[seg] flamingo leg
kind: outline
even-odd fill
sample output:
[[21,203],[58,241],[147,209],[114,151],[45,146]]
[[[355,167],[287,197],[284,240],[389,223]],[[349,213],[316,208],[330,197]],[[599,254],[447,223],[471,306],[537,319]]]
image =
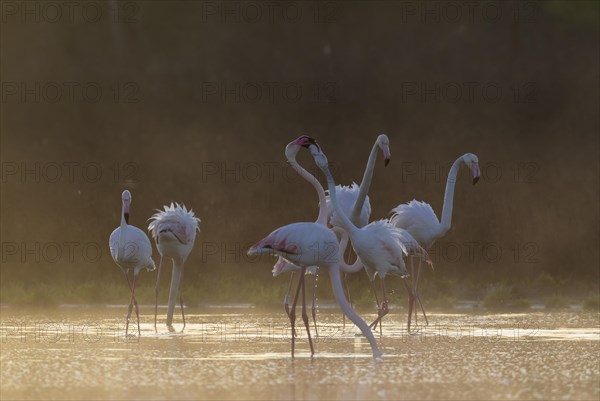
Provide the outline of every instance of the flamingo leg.
[[134,304],[137,321],[138,331],[138,336],[141,336],[140,324],[139,313],[139,309],[138,304],[136,299],[134,297]]
[[311,353],[311,358],[314,354],[314,350],[310,332],[309,322],[308,315],[306,311],[306,307],[305,274],[303,274],[301,278],[302,286],[302,318],[306,329],[310,347]]
[[315,338],[318,337],[318,328],[316,320],[316,297],[317,277],[317,273],[315,272],[313,276],[313,280],[312,299],[312,316],[315,329]]
[[[287,293],[284,299],[284,308],[289,319],[290,313],[290,298],[291,290],[293,282],[294,275],[294,271],[292,271],[290,276],[290,280]],[[296,336],[295,329],[292,335]]]
[[305,269],[303,266],[301,270],[301,275],[292,305],[289,316],[290,321],[292,330],[292,337],[291,348],[292,358],[294,357],[295,337],[295,324],[296,316],[295,312],[296,306],[298,299],[299,293],[301,289],[302,283],[302,278],[305,273]]
[[[428,325],[428,319],[423,306],[421,302],[418,288],[419,286],[421,272],[422,266],[422,262],[423,261],[419,260],[419,265],[418,267],[416,281],[414,290],[416,299],[422,312],[425,320],[425,324]],[[416,318],[417,312],[415,307],[415,309],[415,324],[416,322]]]
[[412,312],[414,306],[415,300],[414,294],[409,281],[406,277],[402,279],[402,280],[407,290],[408,295],[409,299],[409,306],[408,317],[407,332],[410,333],[411,318]]
[[[344,273],[344,283],[345,287],[346,297],[351,307],[352,307],[352,303],[350,295],[349,278],[349,273]],[[346,260],[349,265],[352,255],[352,247],[348,245],[347,250]],[[343,315],[343,329],[345,329],[346,319],[346,317],[344,313]]]
[[[125,338],[127,339],[128,328],[129,324],[130,316],[133,308],[132,299],[130,299],[130,303],[128,307],[128,314],[126,320]],[[133,296],[132,288],[130,280],[126,271],[125,273],[125,277],[129,288],[132,295]]]
[[[415,275],[414,272],[414,256],[410,256],[411,272],[411,279],[412,287],[416,293],[417,280]],[[418,315],[418,311],[416,307],[414,309],[414,319],[415,327],[419,326],[418,325],[417,320]],[[419,270],[420,264],[418,268],[417,267],[417,272],[419,272]],[[420,258],[419,260],[419,265],[420,263]]]
[[374,330],[375,330],[379,321],[379,316],[381,312],[381,306],[378,298],[376,289],[374,283],[374,281],[371,281],[371,284],[376,301],[377,305],[377,310],[378,318],[377,318],[368,326],[371,328]]
[[157,332],[157,312],[158,302],[160,283],[160,278],[162,267],[163,257],[161,254],[161,256],[157,273],[157,278],[155,290],[155,309],[154,324],[155,332]]
[[[136,312],[138,327],[138,335],[140,335],[139,314],[137,306],[137,302],[135,299],[135,289],[138,277],[139,277],[139,273],[134,271],[134,275],[133,284],[131,287],[131,297],[129,306],[128,311],[126,327],[126,335],[127,337],[128,328],[131,315],[134,304],[136,305]],[[128,281],[129,283],[129,278]]]
[[184,306],[182,293],[183,279],[184,269],[182,264],[182,269],[180,274],[178,287],[180,306],[182,315],[182,319],[183,323],[182,331],[185,329],[186,325],[185,317],[184,312]]
[[382,335],[382,318],[386,315],[387,315],[389,311],[388,307],[387,292],[385,285],[385,279],[380,277],[381,281],[382,293],[383,295],[382,310],[381,314],[379,318],[380,320],[379,324],[380,332],[381,337]]
[[[381,337],[382,335],[382,318],[386,315],[387,315],[389,311],[388,307],[388,303],[384,279],[380,278],[382,291],[383,301],[380,307],[378,305],[378,317],[372,324],[375,329],[379,323],[380,333]],[[373,288],[375,292],[374,284]]]

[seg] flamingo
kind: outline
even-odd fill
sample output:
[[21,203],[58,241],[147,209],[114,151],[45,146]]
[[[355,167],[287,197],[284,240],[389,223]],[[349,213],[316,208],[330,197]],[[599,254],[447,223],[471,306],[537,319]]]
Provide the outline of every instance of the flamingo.
[[[125,335],[127,336],[128,328],[134,304],[137,319],[138,331],[138,335],[140,335],[139,309],[137,301],[135,298],[135,289],[140,271],[145,268],[149,271],[154,271],[156,267],[152,257],[152,247],[150,241],[145,233],[140,229],[129,224],[129,212],[132,198],[131,193],[127,190],[122,191],[122,200],[121,223],[111,234],[109,238],[109,247],[112,258],[125,275],[128,286],[131,292],[131,296],[127,314]],[[133,269],[133,285],[131,284],[128,274],[130,269]]]
[[[322,225],[315,223],[300,222],[302,223],[294,223],[278,228],[250,248],[247,252],[250,256],[273,253],[286,259],[301,268],[300,279],[289,314],[292,327],[292,357],[294,357],[294,343],[295,311],[300,291],[304,289],[304,273],[308,267],[317,265],[328,270],[333,290],[337,303],[348,318],[359,327],[370,343],[374,358],[382,355],[371,330],[364,320],[360,318],[352,308],[345,297],[341,282],[340,271],[343,260],[341,247],[334,231]],[[302,305],[302,318],[307,331],[311,352],[311,356],[315,354],[310,333],[304,294],[303,290]]]
[[[421,247],[417,243],[407,231],[397,228],[384,219],[370,223],[361,228],[353,224],[341,207],[337,200],[336,185],[328,166],[328,162],[324,153],[318,149],[310,148],[318,166],[326,176],[330,195],[331,202],[341,224],[341,228],[347,233],[360,263],[355,263],[352,268],[345,268],[345,272],[358,271],[363,265],[372,284],[376,275],[380,276],[383,295],[383,301],[380,305],[378,299],[378,317],[370,326],[374,328],[388,312],[388,305],[384,279],[388,273],[401,277],[409,295],[410,301],[413,296],[413,292],[407,279],[408,275],[403,257],[414,254],[422,257],[430,263],[427,252]],[[414,304],[410,302],[410,307]]]
[[[413,200],[405,204],[400,204],[390,212],[393,213],[390,219],[390,223],[409,232],[422,248],[428,249],[439,239],[447,233],[451,226],[454,191],[458,172],[461,164],[465,164],[471,172],[473,186],[477,183],[480,177],[478,158],[475,154],[467,153],[456,159],[451,168],[447,178],[441,222],[437,217],[431,206],[425,202]],[[426,324],[428,324],[428,320],[420,300],[418,291],[421,269],[421,264],[419,264],[414,284],[415,297],[412,301],[417,300],[425,318]],[[411,314],[412,306],[409,305],[408,329],[410,332]],[[417,311],[415,307],[415,322],[416,320]],[[413,270],[413,265],[411,259],[411,270]]]
[[[300,223],[294,223],[278,228],[250,248],[247,252],[250,256],[273,253],[301,268],[299,281],[289,315],[292,330],[291,353],[294,358],[295,344],[295,338],[294,333],[296,316],[295,311],[300,291],[302,291],[302,317],[307,333],[312,357],[314,352],[306,310],[304,287],[304,281],[306,269],[313,266],[318,266],[328,270],[335,298],[338,304],[346,316],[358,327],[369,341],[374,357],[380,357],[382,354],[371,330],[364,320],[354,311],[346,299],[343,289],[340,274],[341,270],[346,266],[343,260],[343,249],[338,241],[338,237],[334,231],[323,224],[304,222]],[[309,150],[320,154],[320,149],[316,143],[309,145]]]
[[[317,143],[314,139],[306,135],[302,135],[287,145],[285,151],[286,158],[295,171],[315,188],[319,199],[319,212],[316,223],[325,226],[327,221],[327,213],[325,192],[318,180],[301,166],[299,164],[296,159],[296,155],[302,147],[308,148],[311,145]],[[300,267],[293,264],[281,257],[280,256],[273,269],[273,276],[278,276],[284,272],[291,271],[291,275],[287,293],[284,302],[284,306],[289,317],[289,301],[293,281],[294,273],[301,271]],[[316,272],[317,266],[311,266],[307,268],[306,272],[313,275],[312,308],[312,317],[316,336],[318,336],[318,328],[316,322],[315,294],[316,290]]]
[[170,290],[169,294],[166,324],[170,331],[174,330],[172,324],[176,299],[178,295],[180,304],[184,329],[186,325],[183,307],[182,287],[184,264],[193,247],[197,231],[200,231],[199,226],[200,220],[191,209],[187,210],[186,205],[172,204],[168,206],[164,206],[164,210],[157,209],[156,213],[148,220],[151,220],[148,228],[156,242],[157,248],[161,256],[157,277],[155,292],[155,314],[154,325],[156,331],[157,309],[160,284],[160,279],[163,257],[172,258],[173,266]]

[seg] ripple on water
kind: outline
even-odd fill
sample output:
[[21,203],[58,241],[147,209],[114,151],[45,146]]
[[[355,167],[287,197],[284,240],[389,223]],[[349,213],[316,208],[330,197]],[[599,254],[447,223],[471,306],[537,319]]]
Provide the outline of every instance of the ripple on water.
[[598,314],[541,312],[497,315],[473,314],[431,314],[429,326],[410,336],[392,313],[384,322],[384,337],[377,337],[385,357],[374,361],[367,339],[355,336],[355,327],[342,328],[340,315],[334,311],[319,313],[320,337],[315,339],[315,357],[311,359],[305,332],[299,327],[295,361],[290,358],[290,333],[286,316],[279,313],[188,313],[185,332],[167,332],[162,320],[157,334],[154,330],[153,315],[142,315],[142,336],[125,339],[122,316],[113,309],[74,308],[40,312],[6,309],[2,312],[1,398],[56,399],[168,399],[297,399],[371,399],[375,398],[406,399],[424,398],[431,399],[599,399],[599,376],[600,334]]

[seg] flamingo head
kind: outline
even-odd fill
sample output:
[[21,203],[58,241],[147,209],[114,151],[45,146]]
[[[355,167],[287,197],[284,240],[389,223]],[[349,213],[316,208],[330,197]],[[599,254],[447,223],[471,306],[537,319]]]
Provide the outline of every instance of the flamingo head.
[[377,139],[377,143],[383,153],[384,161],[386,167],[389,163],[391,156],[391,155],[389,147],[389,141],[388,136],[384,134],[380,134]]
[[128,190],[124,190],[122,194],[122,198],[123,210],[124,217],[127,224],[129,223],[129,212],[131,201],[131,194]]
[[328,160],[326,156],[322,151],[319,145],[315,143],[316,144],[312,144],[308,147],[310,152],[314,159],[318,167],[322,169],[327,168],[328,168]]
[[463,161],[467,166],[471,172],[473,185],[475,185],[478,181],[480,177],[480,171],[479,167],[478,158],[475,154],[469,153],[466,154],[461,157]]
[[285,153],[288,158],[292,158],[296,156],[297,152],[299,151],[301,147],[309,148],[310,145],[314,145],[318,146],[315,139],[306,135],[302,135],[289,143],[286,147]]

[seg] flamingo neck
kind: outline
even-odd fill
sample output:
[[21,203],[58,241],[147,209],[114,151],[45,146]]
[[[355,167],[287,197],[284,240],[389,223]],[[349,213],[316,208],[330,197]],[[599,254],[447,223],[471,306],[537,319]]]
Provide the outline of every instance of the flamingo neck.
[[296,172],[307,181],[314,187],[318,195],[319,203],[319,212],[317,222],[322,225],[326,225],[327,214],[326,201],[326,197],[325,192],[322,186],[318,180],[298,163],[294,157],[288,157],[288,160]]
[[350,218],[353,223],[357,224],[365,201],[370,187],[373,175],[374,167],[377,159],[378,145],[377,140],[373,146],[367,163],[359,189],[359,193],[353,208]]
[[382,354],[378,346],[374,336],[371,330],[364,320],[354,311],[346,299],[344,293],[341,281],[339,268],[336,264],[328,269],[334,295],[338,304],[346,316],[358,327],[368,340],[371,346],[374,357],[380,357]]
[[180,287],[181,279],[183,272],[183,262],[175,258],[173,260],[173,266],[171,282],[169,296],[168,300],[167,319],[166,323],[168,327],[172,325],[174,310],[178,295],[181,289]]
[[338,227],[333,227],[332,229],[335,233],[339,235],[340,239],[340,249],[339,254],[340,266],[341,270],[347,273],[353,273],[357,272],[362,268],[362,264],[358,256],[355,261],[352,265],[348,265],[344,260],[343,256],[348,245],[349,241],[349,237],[346,231]]
[[119,239],[117,255],[117,259],[124,258],[126,235],[127,223],[125,219],[125,202],[122,202],[121,220],[119,234]]
[[441,225],[441,235],[445,234],[449,230],[451,226],[452,215],[453,207],[453,201],[455,186],[458,172],[460,166],[461,158],[458,158],[453,164],[449,172],[446,185],[442,212]]
[[337,201],[336,186],[335,182],[327,164],[321,168],[327,178],[329,192],[330,194],[330,198],[336,213],[340,218],[342,228],[348,232],[351,238],[359,230],[352,222],[344,212],[339,205]]

